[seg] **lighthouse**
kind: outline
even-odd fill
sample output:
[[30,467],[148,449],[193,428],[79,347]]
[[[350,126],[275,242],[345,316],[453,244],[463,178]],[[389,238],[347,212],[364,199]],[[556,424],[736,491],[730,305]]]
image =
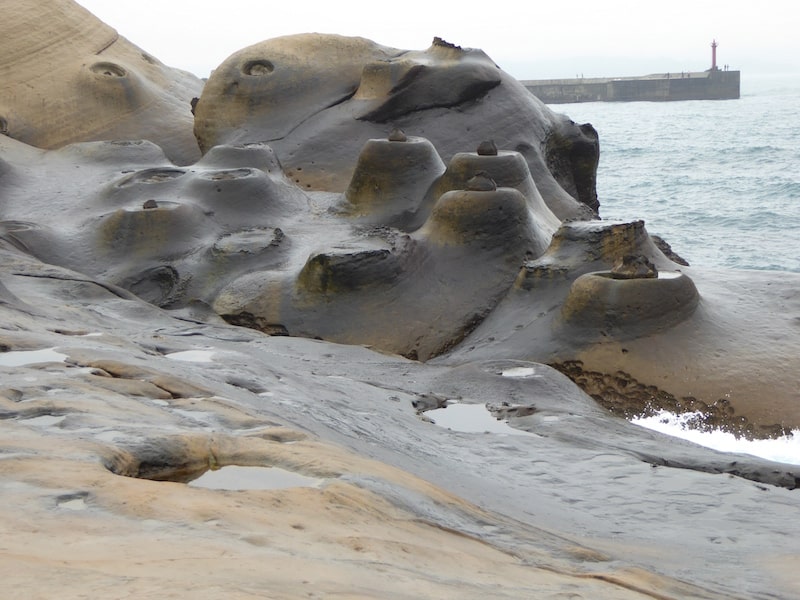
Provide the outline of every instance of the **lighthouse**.
[[712,50],[712,61],[711,70],[713,71],[717,70],[716,59],[716,50],[718,45],[716,41],[712,40],[711,46]]

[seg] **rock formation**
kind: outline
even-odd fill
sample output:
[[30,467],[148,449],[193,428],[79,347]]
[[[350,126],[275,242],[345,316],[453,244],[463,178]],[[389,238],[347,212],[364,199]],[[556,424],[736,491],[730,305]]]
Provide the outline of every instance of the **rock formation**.
[[276,151],[288,176],[303,189],[341,192],[348,188],[359,154],[370,139],[384,139],[393,127],[429,139],[446,164],[456,153],[475,150],[483,141],[492,140],[498,147],[521,153],[546,203],[559,218],[592,217],[586,206],[596,210],[595,176],[598,157],[597,134],[590,125],[579,126],[562,115],[555,114],[528,93],[518,82],[505,73],[482,51],[461,48],[437,38],[426,51],[410,51],[384,47],[365,39],[308,33],[268,40],[235,53],[213,71],[196,106],[195,133],[204,153],[216,145],[265,141]]
[[0,80],[3,84],[0,99],[0,128],[8,135],[33,146],[52,149],[87,140],[147,139],[160,145],[172,161],[181,164],[192,163],[200,157],[199,150],[191,134],[192,123],[191,100],[201,92],[202,82],[192,74],[168,67],[121,36],[113,29],[71,0],[49,0],[45,2],[18,2],[4,11],[0,26]]
[[[749,435],[771,435],[800,426],[795,377],[800,353],[798,275],[710,270],[683,264],[637,220],[609,223],[596,217],[597,133],[546,108],[481,52],[437,40],[426,51],[400,51],[363,39],[314,34],[277,38],[239,51],[218,67],[201,93],[196,79],[161,65],[70,1],[26,2],[2,24],[2,72],[14,93],[0,96],[0,365],[0,465],[4,491],[0,572],[6,597],[164,595],[164,590],[191,597],[342,597],[587,598],[790,598],[797,589],[794,511],[800,467],[713,451],[643,429],[619,418],[658,410],[698,411],[704,423]],[[311,479],[308,488],[212,490],[186,485],[203,473],[231,466],[281,468]],[[456,432],[432,424],[425,410],[459,404],[481,404],[513,425],[519,436]],[[62,98],[47,111],[36,110],[42,99]]]

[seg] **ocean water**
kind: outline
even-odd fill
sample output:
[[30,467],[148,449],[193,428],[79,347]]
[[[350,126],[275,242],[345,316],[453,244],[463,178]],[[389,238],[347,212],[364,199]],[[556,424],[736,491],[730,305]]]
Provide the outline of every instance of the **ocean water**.
[[580,123],[591,122],[600,136],[600,161],[597,185],[601,218],[618,220],[644,219],[649,233],[660,235],[692,265],[723,268],[800,271],[800,74],[777,76],[758,76],[742,73],[741,99],[718,101],[595,103],[551,105],[552,109]]
[[[617,220],[645,219],[648,232],[659,235],[693,266],[800,272],[800,74],[757,76],[742,73],[741,99],[720,101],[597,103],[551,105],[552,109],[580,123],[590,122],[600,134],[600,158],[597,186],[601,218]],[[775,440],[748,440],[718,431],[699,431],[686,427],[685,416],[667,414],[633,421],[640,425],[720,450],[748,453],[783,462],[800,463],[800,431]]]

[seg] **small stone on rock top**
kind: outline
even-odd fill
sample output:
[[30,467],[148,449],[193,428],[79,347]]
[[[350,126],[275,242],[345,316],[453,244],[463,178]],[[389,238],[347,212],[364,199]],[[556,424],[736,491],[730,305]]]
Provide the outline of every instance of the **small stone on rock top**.
[[619,279],[658,278],[658,272],[656,267],[647,257],[640,255],[625,255],[622,259],[615,264],[611,271],[613,277]]
[[143,209],[153,209],[158,208],[158,205],[155,199],[147,199],[143,204]]
[[407,141],[407,136],[402,130],[398,128],[393,128],[388,136],[388,140],[394,142],[403,142]]
[[484,171],[478,171],[474,176],[467,181],[466,189],[470,191],[495,191],[497,188],[496,182]]
[[484,156],[495,156],[499,153],[496,145],[493,140],[488,140],[480,143],[477,149],[477,154]]

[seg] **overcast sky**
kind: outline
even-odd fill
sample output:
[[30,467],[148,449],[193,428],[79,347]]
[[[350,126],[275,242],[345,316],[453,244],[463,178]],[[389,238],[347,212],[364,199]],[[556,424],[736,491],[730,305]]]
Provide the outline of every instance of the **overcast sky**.
[[403,49],[424,50],[436,35],[463,47],[481,48],[503,69],[520,79],[585,76],[626,76],[668,71],[706,70],[711,64],[710,42],[718,40],[718,65],[743,70],[743,77],[760,73],[800,73],[800,36],[797,32],[799,6],[795,0],[673,0],[657,3],[638,0],[564,0],[499,2],[464,0],[447,4],[433,0],[403,0],[397,3],[342,0],[311,1],[229,0],[77,0],[81,4],[134,43],[168,64],[204,77],[234,51],[266,39],[295,33],[314,32],[362,36],[384,45]]

